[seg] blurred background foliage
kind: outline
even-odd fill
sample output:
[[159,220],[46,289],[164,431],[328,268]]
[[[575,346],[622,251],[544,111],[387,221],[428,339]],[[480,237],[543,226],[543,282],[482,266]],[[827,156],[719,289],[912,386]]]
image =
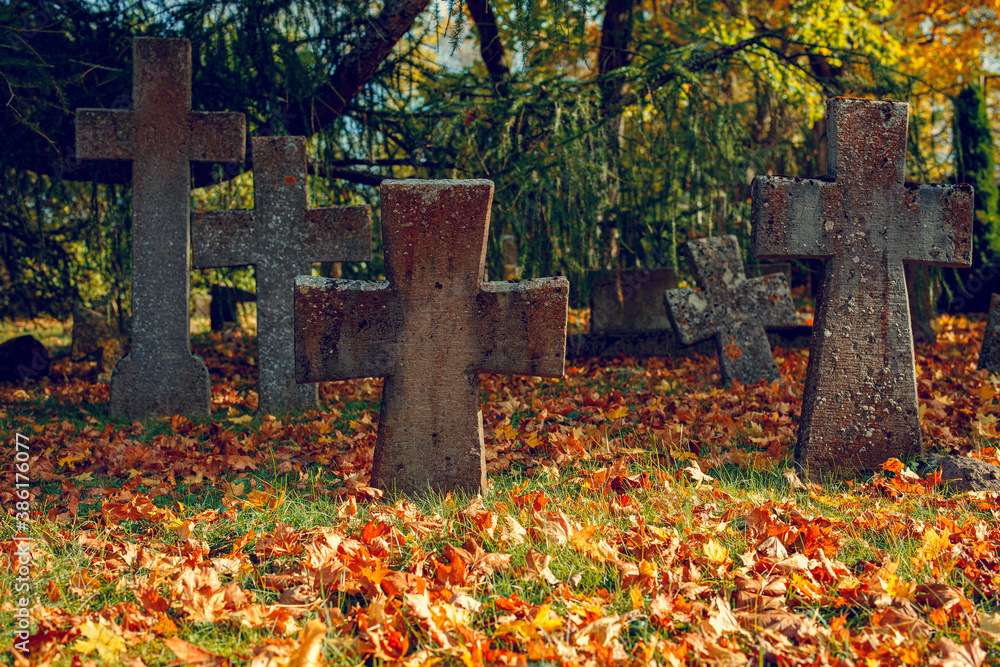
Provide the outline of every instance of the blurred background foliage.
[[[5,314],[66,313],[75,304],[128,310],[130,238],[129,166],[78,161],[73,154],[75,109],[129,107],[132,36],[187,37],[193,44],[195,109],[241,111],[247,115],[248,136],[299,134],[309,137],[312,206],[370,203],[375,214],[373,260],[341,267],[345,278],[377,278],[383,273],[377,185],[384,178],[490,178],[496,183],[487,266],[489,277],[502,275],[499,237],[513,233],[519,245],[522,277],[564,274],[572,281],[574,306],[586,300],[586,270],[676,265],[678,243],[704,235],[735,234],[746,249],[749,237],[749,182],[756,173],[814,176],[825,174],[824,99],[839,95],[906,100],[911,106],[908,178],[918,182],[972,181],[977,189],[977,262],[971,270],[931,276],[930,292],[944,278],[945,306],[960,297],[967,309],[991,287],[970,288],[969,277],[987,278],[1000,245],[994,153],[998,24],[996,0],[969,6],[957,0],[561,0],[390,0],[376,4],[361,0],[243,0],[231,2],[13,0],[0,7],[0,114],[0,308]],[[252,207],[252,161],[246,164],[193,167],[193,208]],[[193,272],[195,290],[215,281],[253,288],[249,268]]]

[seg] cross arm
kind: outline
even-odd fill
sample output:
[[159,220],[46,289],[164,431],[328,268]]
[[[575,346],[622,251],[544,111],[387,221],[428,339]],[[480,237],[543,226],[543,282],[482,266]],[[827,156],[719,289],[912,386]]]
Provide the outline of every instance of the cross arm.
[[301,251],[309,257],[309,262],[332,261],[355,262],[371,260],[371,220],[370,207],[365,204],[360,206],[340,206],[307,210],[304,219],[304,243]]
[[188,115],[190,126],[190,145],[187,157],[192,161],[215,163],[243,163],[245,156],[245,117],[243,113],[229,112],[194,112]]
[[196,211],[192,216],[191,222],[192,252],[192,266],[199,269],[218,267],[238,266],[254,264],[259,260],[253,232],[254,220],[253,210],[226,210],[224,211]]
[[836,198],[840,191],[835,183],[818,179],[796,179],[784,177],[758,176],[753,179],[751,191],[752,204],[751,215],[752,230],[751,241],[751,251],[756,257],[768,259],[799,258],[827,258],[833,254],[829,234],[834,228],[832,199]]
[[398,334],[403,328],[403,314],[399,299],[386,281],[357,281],[300,276],[295,279],[294,301],[295,321],[295,369],[297,382],[304,383],[390,375],[398,356]]
[[79,109],[76,113],[76,141],[75,152],[77,158],[93,160],[132,160],[135,146],[134,140],[135,124],[133,110]]
[[791,296],[786,273],[776,273],[746,280],[741,287],[738,294],[739,308],[745,312],[758,315],[762,326],[768,329],[792,328],[799,325],[798,319]]
[[477,340],[481,341],[481,357],[474,370],[481,372],[491,372],[560,378],[564,373],[569,284],[564,276],[511,282],[484,282],[476,298]]
[[664,305],[672,325],[682,344],[689,345],[714,336],[722,327],[722,311],[714,307],[705,292],[692,289],[681,288],[664,290]]
[[973,188],[968,185],[919,185],[905,184],[903,213],[907,218],[901,226],[902,234],[903,260],[911,263],[939,266],[970,267],[972,258]]

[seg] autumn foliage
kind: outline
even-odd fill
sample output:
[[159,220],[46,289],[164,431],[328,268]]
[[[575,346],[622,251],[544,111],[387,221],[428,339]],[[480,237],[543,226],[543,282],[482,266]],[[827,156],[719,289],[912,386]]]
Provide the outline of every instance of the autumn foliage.
[[[887,461],[880,473],[838,486],[810,483],[791,466],[807,352],[777,349],[783,379],[770,385],[719,387],[717,361],[708,358],[570,363],[564,380],[482,376],[491,492],[484,498],[391,499],[366,484],[377,427],[379,380],[321,384],[322,411],[254,418],[252,348],[245,337],[212,335],[198,346],[213,374],[213,419],[201,422],[180,417],[123,424],[106,418],[108,387],[90,382],[86,368],[59,360],[52,379],[29,387],[0,386],[0,426],[30,435],[32,602],[31,664],[315,665],[319,664],[488,665],[740,665],[999,664],[1000,497],[989,492],[949,495],[938,475],[914,473],[916,462]],[[999,378],[974,369],[982,323],[943,317],[937,347],[918,347],[920,410],[928,447],[1000,462],[995,445]],[[7,529],[0,551],[4,573],[13,569],[17,544]],[[12,578],[0,575],[2,618],[12,615]],[[0,496],[12,508],[13,465],[3,462]]]

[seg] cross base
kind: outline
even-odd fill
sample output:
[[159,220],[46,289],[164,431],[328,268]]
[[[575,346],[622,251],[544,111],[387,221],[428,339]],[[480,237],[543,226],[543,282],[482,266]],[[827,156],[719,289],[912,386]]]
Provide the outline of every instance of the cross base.
[[141,364],[134,355],[129,354],[118,362],[111,379],[110,394],[110,411],[112,415],[133,419],[143,419],[151,415],[166,416],[178,414],[208,416],[210,412],[210,383],[208,370],[201,356],[189,354],[179,356],[141,357]]

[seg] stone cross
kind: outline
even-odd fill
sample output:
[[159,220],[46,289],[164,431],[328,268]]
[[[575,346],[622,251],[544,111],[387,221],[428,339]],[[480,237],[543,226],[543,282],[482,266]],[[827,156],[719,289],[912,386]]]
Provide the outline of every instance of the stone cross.
[[992,294],[977,368],[977,370],[986,370],[992,374],[1000,374],[1000,294]]
[[253,265],[256,279],[258,362],[258,413],[276,413],[317,405],[317,386],[296,384],[294,370],[293,289],[295,276],[311,274],[311,263],[323,261],[365,261],[371,258],[370,212],[368,206],[348,206],[312,209],[308,207],[305,137],[253,137],[252,141],[255,210],[199,211],[192,216],[192,247],[194,268]]
[[485,180],[385,181],[381,183],[381,194],[386,281],[371,282],[298,277],[295,289],[295,348],[297,380],[307,382],[385,376],[371,485],[410,495],[459,489],[472,494],[485,492],[486,470],[478,372],[560,377],[564,368],[569,283],[564,277],[505,282],[482,282],[493,182]]
[[826,260],[817,298],[795,457],[811,471],[830,474],[874,470],[891,457],[903,460],[922,451],[912,341],[903,263],[958,267],[970,265],[973,192],[968,185],[942,186],[904,184],[908,105],[901,102],[837,98],[827,101],[828,175],[827,179],[797,179],[782,177],[756,177],[752,185],[752,252],[762,258],[815,258]]
[[664,304],[680,341],[684,344],[691,344],[711,337],[715,339],[723,385],[735,380],[744,385],[755,385],[762,379],[769,382],[780,378],[780,372],[773,358],[765,328],[795,327],[798,323],[785,274],[773,274],[751,279],[746,278],[736,236],[721,236],[690,241],[681,247],[700,289],[668,289],[663,293]]
[[178,414],[210,414],[210,389],[208,371],[202,359],[191,354],[189,323],[189,262],[190,162],[242,162],[245,144],[244,115],[237,113],[191,112],[191,43],[181,39],[135,38],[133,42],[133,108],[128,110],[77,109],[76,154],[80,159],[132,161],[132,345],[130,353],[117,364],[111,379],[110,413],[129,418]]

